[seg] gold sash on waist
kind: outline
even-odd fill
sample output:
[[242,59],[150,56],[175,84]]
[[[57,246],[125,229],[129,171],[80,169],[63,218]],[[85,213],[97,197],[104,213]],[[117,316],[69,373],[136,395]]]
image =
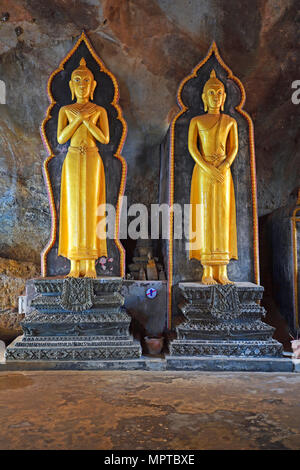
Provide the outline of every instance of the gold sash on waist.
[[73,146],[69,146],[68,150],[68,154],[70,152],[76,152],[78,155],[78,153],[81,155],[86,155],[89,153],[97,152],[98,154],[98,146],[90,147],[84,145],[82,146],[77,147]]
[[204,160],[208,162],[209,163],[216,164],[223,161],[226,157],[226,155],[224,154],[216,154],[218,153],[211,155],[204,155]]

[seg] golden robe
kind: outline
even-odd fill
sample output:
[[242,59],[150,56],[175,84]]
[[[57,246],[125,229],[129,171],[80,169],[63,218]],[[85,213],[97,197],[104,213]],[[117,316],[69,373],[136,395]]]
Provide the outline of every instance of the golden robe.
[[97,214],[98,206],[106,202],[105,176],[103,163],[98,151],[98,147],[74,147],[70,146],[68,152],[64,161],[62,170],[60,204],[60,221],[58,254],[72,260],[85,260],[96,259],[102,256],[107,256],[107,251],[106,238],[97,236],[97,226],[104,216]]
[[[189,259],[195,258],[201,261],[202,264],[213,265],[218,265],[227,264],[231,258],[238,259],[237,248],[236,215],[234,188],[230,168],[226,169],[223,173],[224,179],[224,183],[214,182],[209,175],[197,164],[194,167],[191,184],[190,201],[190,242]],[[217,167],[226,157],[225,151],[226,147],[226,142],[219,142],[220,135],[226,135],[226,132],[222,132],[228,123],[229,116],[222,115],[220,121],[213,130],[209,130],[216,142],[216,148],[217,152],[213,155],[205,155],[203,151],[201,152],[203,159]]]

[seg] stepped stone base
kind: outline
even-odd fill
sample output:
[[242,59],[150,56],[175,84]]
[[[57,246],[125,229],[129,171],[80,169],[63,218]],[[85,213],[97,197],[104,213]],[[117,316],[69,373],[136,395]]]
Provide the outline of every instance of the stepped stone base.
[[115,336],[109,337],[79,337],[75,339],[71,337],[33,337],[31,338],[20,336],[9,346],[6,356],[7,360],[15,359],[16,360],[61,360],[65,361],[84,360],[104,360],[115,359],[119,360],[130,359],[138,359],[141,355],[140,344],[130,338],[121,339]]
[[[263,287],[250,283],[236,283],[232,285],[217,285],[207,286],[200,283],[192,283],[187,282],[178,284],[184,298],[180,307],[187,321],[177,327],[177,339],[170,343],[170,354],[167,358],[167,368],[177,369],[198,370],[268,370],[268,363],[278,364],[279,370],[289,370],[290,361],[282,358],[282,344],[272,339],[274,328],[262,322],[260,317],[266,313],[258,302],[263,296]],[[220,364],[216,365],[219,359]]]
[[49,338],[46,340],[39,338],[32,338],[32,341],[26,340],[22,335],[14,340],[7,350],[6,357],[6,361],[0,364],[0,370],[99,370],[144,370],[147,368],[145,359],[141,357],[139,344],[130,340],[118,342],[104,338],[104,341],[98,341],[94,338],[88,337],[71,341],[69,337],[57,339]]
[[120,293],[122,278],[109,278],[95,279],[75,278],[55,279],[34,279],[35,295],[22,323],[24,335],[18,338],[7,348],[5,356],[7,362],[12,361],[73,361],[132,360],[139,359],[141,355],[141,345],[128,333],[131,319],[123,307],[124,299]]
[[139,359],[113,360],[31,360],[24,361],[20,360],[9,361],[5,362],[0,360],[0,371],[51,370],[130,370],[159,371],[172,370],[185,371],[215,371],[258,372],[300,372],[300,369],[293,359],[269,358],[243,358],[219,356],[205,357],[176,357],[166,356],[166,358],[153,358],[141,356]]
[[166,369],[169,370],[202,371],[217,371],[258,372],[292,372],[296,370],[292,360],[283,358],[260,358],[238,357],[234,356],[230,357],[226,356],[216,355],[217,356],[205,357],[183,357],[166,356]]
[[171,355],[176,356],[214,356],[218,355],[223,356],[257,357],[281,357],[281,351],[282,349],[281,344],[274,340],[270,339],[269,341],[236,341],[232,340],[226,341],[205,341],[190,340],[185,341],[181,340],[173,340],[171,347]]

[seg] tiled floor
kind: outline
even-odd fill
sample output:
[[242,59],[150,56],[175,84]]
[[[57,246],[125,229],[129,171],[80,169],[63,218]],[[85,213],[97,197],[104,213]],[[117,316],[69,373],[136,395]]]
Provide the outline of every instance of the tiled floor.
[[300,374],[290,373],[239,373],[151,372],[49,371],[45,372],[0,372],[0,449],[101,449],[112,450],[147,449],[151,450],[206,449],[300,449],[300,401],[299,396]]

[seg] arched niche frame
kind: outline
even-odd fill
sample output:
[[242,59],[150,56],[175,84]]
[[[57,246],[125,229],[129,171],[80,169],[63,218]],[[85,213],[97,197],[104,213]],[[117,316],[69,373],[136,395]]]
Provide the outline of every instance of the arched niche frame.
[[108,259],[97,259],[96,264],[97,275],[119,276],[124,277],[125,273],[125,251],[119,239],[119,228],[122,196],[125,188],[127,167],[124,159],[121,154],[127,131],[127,126],[118,103],[119,97],[119,90],[116,78],[106,67],[92,47],[85,33],[83,32],[72,49],[62,61],[59,66],[51,75],[48,81],[47,90],[50,104],[41,126],[41,135],[48,155],[44,162],[43,171],[48,194],[52,221],[50,239],[41,254],[41,266],[42,276],[65,276],[70,270],[70,260],[58,255],[59,217],[61,176],[63,162],[66,155],[70,142],[60,145],[57,141],[57,128],[58,114],[61,107],[72,103],[71,93],[69,87],[69,83],[72,71],[77,68],[82,57],[86,60],[87,67],[91,70],[97,83],[94,93],[93,102],[105,108],[108,115],[110,134],[110,142],[106,145],[96,142],[104,165],[106,185],[106,203],[113,205],[116,210],[116,215],[114,223],[114,238],[107,238]]
[[[232,281],[244,281],[259,284],[259,257],[255,157],[253,124],[251,118],[243,108],[246,96],[243,85],[221,58],[216,44],[214,41],[206,56],[181,83],[178,90],[177,97],[180,110],[173,119],[170,126],[169,159],[169,205],[178,204],[182,207],[190,202],[190,192],[192,173],[195,163],[188,150],[188,135],[189,123],[194,116],[204,114],[204,106],[201,97],[204,85],[209,78],[211,71],[215,70],[217,76],[224,84],[227,97],[225,102],[224,113],[233,117],[238,123],[239,150],[236,158],[231,168],[235,189],[237,224],[238,248],[238,260],[231,260],[227,270]],[[174,239],[174,215],[170,210],[170,237],[168,249],[168,318],[170,327],[172,315],[177,308],[178,299],[177,295],[179,282],[190,281],[200,281],[202,276],[202,267],[200,261],[189,258],[186,246],[187,238]],[[184,234],[184,222],[181,230]]]

